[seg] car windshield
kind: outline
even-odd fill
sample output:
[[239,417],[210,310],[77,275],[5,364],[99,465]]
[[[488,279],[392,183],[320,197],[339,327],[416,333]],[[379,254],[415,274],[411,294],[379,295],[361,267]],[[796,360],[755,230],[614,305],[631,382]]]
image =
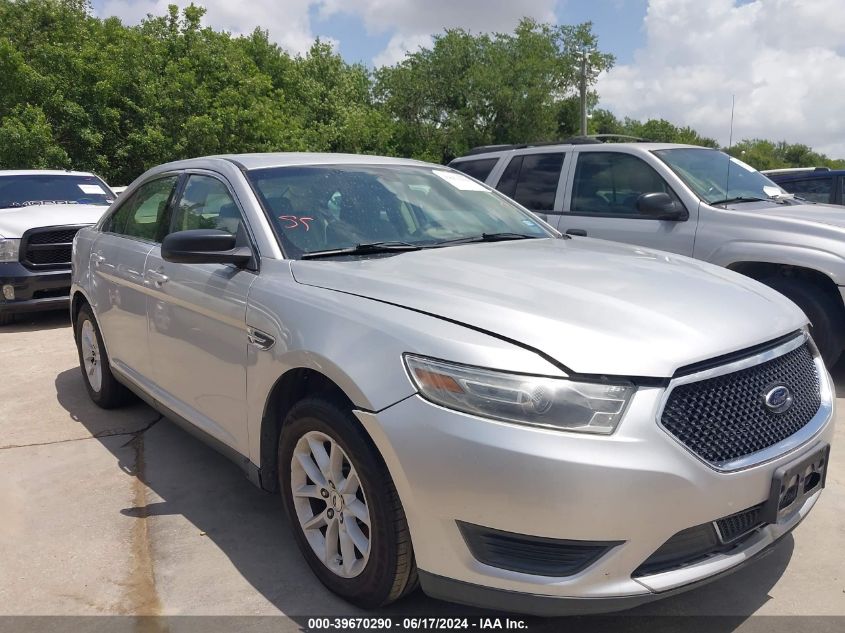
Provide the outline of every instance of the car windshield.
[[787,194],[784,190],[752,167],[718,150],[702,148],[678,148],[674,149],[657,150],[653,153],[662,160],[704,201],[711,204],[726,202],[773,199]]
[[341,249],[354,249],[362,245],[382,244],[396,250],[432,247],[499,236],[503,239],[550,237],[554,235],[513,202],[482,184],[448,168],[400,165],[322,165],[318,166],[295,166],[250,170],[248,175],[268,211],[286,254],[293,257]]
[[116,197],[104,182],[96,176],[65,174],[21,174],[0,176],[0,208],[14,208],[50,204],[81,204],[110,205]]

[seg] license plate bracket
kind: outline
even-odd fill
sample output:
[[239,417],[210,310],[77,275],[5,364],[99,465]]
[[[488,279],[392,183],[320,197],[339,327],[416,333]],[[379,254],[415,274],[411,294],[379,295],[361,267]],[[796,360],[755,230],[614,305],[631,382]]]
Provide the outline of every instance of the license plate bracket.
[[769,497],[762,510],[762,519],[768,523],[778,523],[803,505],[806,499],[825,487],[828,461],[830,446],[826,445],[809,454],[801,457],[777,469],[773,476]]

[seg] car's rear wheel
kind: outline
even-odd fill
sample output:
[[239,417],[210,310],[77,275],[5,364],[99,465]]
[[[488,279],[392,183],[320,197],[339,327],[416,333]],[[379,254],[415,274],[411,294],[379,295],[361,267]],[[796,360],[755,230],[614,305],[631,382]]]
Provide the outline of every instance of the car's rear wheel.
[[406,519],[394,485],[385,465],[351,412],[328,400],[313,398],[304,400],[293,407],[285,420],[279,443],[279,481],[285,508],[298,545],[310,567],[325,586],[347,600],[365,608],[373,608],[392,602],[413,590],[417,584],[417,573]]
[[127,402],[131,396],[130,392],[121,384],[117,381],[111,371],[108,357],[98,325],[89,306],[85,304],[80,310],[77,317],[75,327],[75,335],[78,351],[80,366],[86,388],[92,401],[102,408],[109,409],[117,407]]
[[843,307],[841,301],[825,292],[820,288],[806,282],[786,277],[769,277],[761,282],[776,290],[791,300],[802,309],[811,323],[810,332],[826,365],[830,367],[838,360],[845,346],[845,325],[843,321]]

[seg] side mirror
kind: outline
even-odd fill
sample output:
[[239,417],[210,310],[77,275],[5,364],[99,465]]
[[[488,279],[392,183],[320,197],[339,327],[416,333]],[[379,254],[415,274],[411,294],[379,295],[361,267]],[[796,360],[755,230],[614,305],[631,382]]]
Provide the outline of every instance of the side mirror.
[[651,217],[655,219],[669,221],[685,221],[689,218],[689,214],[682,204],[671,197],[668,193],[662,192],[655,192],[651,193],[645,193],[639,196],[636,203],[638,211],[643,215]]
[[236,247],[236,237],[227,232],[213,229],[194,229],[175,232],[166,236],[161,245],[161,256],[166,261],[176,263],[193,263],[197,264],[210,263],[230,263],[239,266],[247,264],[252,258],[252,251],[247,247]]

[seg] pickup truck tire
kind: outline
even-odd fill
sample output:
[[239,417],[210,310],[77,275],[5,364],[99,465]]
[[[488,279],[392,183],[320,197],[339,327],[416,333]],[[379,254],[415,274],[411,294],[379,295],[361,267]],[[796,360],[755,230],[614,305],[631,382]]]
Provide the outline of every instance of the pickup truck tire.
[[358,421],[348,408],[329,399],[310,397],[294,405],[285,419],[279,442],[278,466],[280,491],[289,522],[300,550],[314,573],[327,588],[348,601],[363,608],[375,608],[392,602],[414,590],[418,583],[416,566],[407,521],[395,487],[383,461]]
[[761,280],[764,284],[776,290],[791,300],[802,309],[811,323],[810,332],[827,367],[831,367],[839,358],[845,346],[845,324],[843,324],[843,305],[819,287],[789,277],[771,277]]
[[98,325],[89,306],[84,304],[79,311],[75,324],[75,338],[77,346],[81,371],[86,388],[92,401],[103,409],[111,409],[121,406],[131,399],[131,392],[123,385],[116,380],[110,369],[109,360]]

